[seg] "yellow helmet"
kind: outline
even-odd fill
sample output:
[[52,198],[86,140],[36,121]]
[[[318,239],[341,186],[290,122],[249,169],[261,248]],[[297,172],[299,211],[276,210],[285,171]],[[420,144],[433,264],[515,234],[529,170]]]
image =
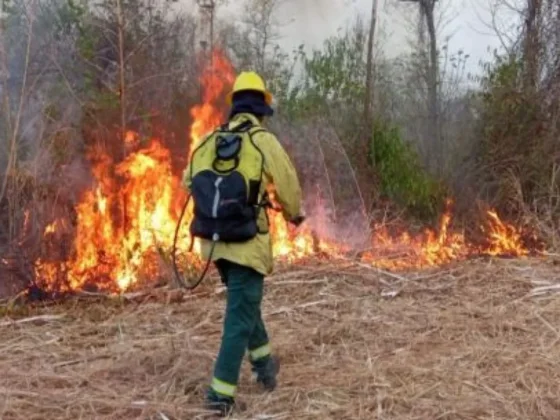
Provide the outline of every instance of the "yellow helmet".
[[227,103],[231,106],[233,94],[240,91],[249,90],[257,91],[263,93],[265,97],[265,101],[269,106],[273,101],[273,97],[271,93],[266,89],[265,84],[263,80],[257,73],[253,72],[243,72],[239,74],[234,83],[233,89],[226,97]]

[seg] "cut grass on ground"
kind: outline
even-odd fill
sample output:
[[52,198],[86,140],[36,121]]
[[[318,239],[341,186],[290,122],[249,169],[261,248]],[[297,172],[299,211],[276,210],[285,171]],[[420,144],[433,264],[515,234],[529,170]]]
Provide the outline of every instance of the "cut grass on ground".
[[[267,280],[264,313],[274,349],[282,359],[278,390],[265,395],[251,381],[248,363],[244,363],[238,398],[247,403],[247,411],[233,415],[235,419],[382,419],[386,420],[439,419],[560,419],[560,296],[549,293],[534,297],[530,291],[546,282],[560,281],[557,268],[548,262],[529,260],[476,260],[430,271],[393,275],[352,263],[307,264],[282,270]],[[130,301],[104,298],[73,299],[60,304],[27,309],[26,318],[0,317],[0,419],[201,419],[210,417],[202,408],[203,394],[208,383],[221,334],[224,297],[215,279],[208,280],[195,297],[157,292]]]

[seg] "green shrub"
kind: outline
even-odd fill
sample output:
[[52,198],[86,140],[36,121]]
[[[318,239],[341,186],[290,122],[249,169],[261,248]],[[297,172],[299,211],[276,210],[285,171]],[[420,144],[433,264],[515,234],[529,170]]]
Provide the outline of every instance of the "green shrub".
[[382,194],[404,208],[412,215],[423,219],[434,218],[438,214],[445,195],[444,188],[421,167],[419,157],[412,147],[402,139],[398,127],[388,123],[377,121],[374,128],[374,137],[370,154],[370,161],[373,153],[375,164],[378,175]]
[[547,123],[549,109],[542,99],[542,94],[525,85],[523,62],[517,57],[496,57],[496,62],[488,67],[482,79],[481,106],[479,129],[480,144],[477,150],[477,162],[484,178],[479,182],[484,196],[491,197],[490,204],[501,210],[513,211],[524,200],[526,204],[532,204],[550,196],[550,180],[556,169],[558,152],[558,136],[553,125]]

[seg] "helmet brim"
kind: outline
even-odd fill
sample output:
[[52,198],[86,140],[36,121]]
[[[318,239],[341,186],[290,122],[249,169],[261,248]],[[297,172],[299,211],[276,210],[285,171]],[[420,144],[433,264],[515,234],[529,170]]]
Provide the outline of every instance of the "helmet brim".
[[[272,93],[268,91],[265,91],[261,93],[263,93],[265,98],[265,101],[267,105],[271,105],[273,102],[273,97]],[[239,92],[243,91],[241,90],[237,91],[230,91],[226,96],[226,103],[231,106],[233,102],[233,95],[238,92]]]

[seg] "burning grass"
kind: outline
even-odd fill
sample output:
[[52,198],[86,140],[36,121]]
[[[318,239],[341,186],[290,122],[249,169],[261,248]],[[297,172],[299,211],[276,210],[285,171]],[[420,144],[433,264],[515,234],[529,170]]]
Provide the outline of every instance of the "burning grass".
[[[553,294],[532,295],[536,285],[542,293],[556,289],[554,284],[543,287],[543,282],[557,279],[557,267],[545,260],[483,260],[457,263],[441,268],[395,275],[361,263],[341,261],[318,264],[314,261],[282,270],[268,279],[264,311],[275,349],[283,360],[278,391],[263,395],[250,380],[248,365],[244,364],[239,398],[248,403],[247,412],[235,414],[235,419],[560,419],[560,334],[556,327],[560,322],[560,300]],[[224,302],[223,292],[213,278],[193,296],[165,289],[117,298],[93,297],[40,307],[25,306],[20,318],[0,320],[0,417],[4,419],[146,418],[157,419],[203,419],[208,415],[200,407],[219,343]]]

